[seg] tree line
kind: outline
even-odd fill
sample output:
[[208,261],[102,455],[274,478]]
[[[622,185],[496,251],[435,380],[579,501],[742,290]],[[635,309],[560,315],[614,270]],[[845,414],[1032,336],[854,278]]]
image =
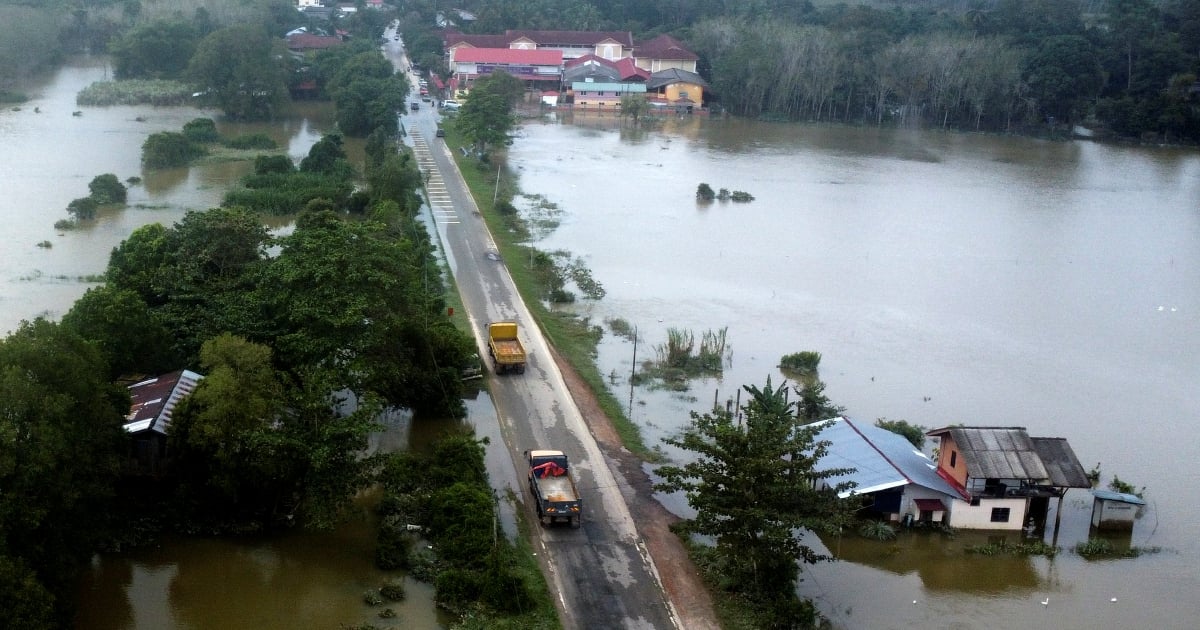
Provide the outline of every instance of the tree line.
[[[373,482],[381,460],[362,456],[376,415],[387,406],[445,415],[462,414],[461,369],[475,352],[473,342],[446,318],[443,283],[428,234],[416,217],[419,174],[411,156],[398,154],[394,142],[377,140],[369,149],[359,201],[310,199],[288,236],[272,237],[257,214],[236,205],[188,213],[173,226],[142,226],[111,252],[104,286],[92,288],[57,323],[41,318],[26,322],[0,342],[0,602],[12,627],[49,628],[69,623],[75,578],[93,552],[139,543],[163,530],[212,533],[296,526],[327,527],[338,521],[356,492]],[[186,366],[207,376],[175,410],[168,438],[169,468],[158,478],[132,474],[130,444],[122,428],[131,400],[122,383]],[[332,172],[354,177],[336,137],[320,141],[295,172]]]
[[[477,0],[466,4],[479,18],[458,27],[474,33],[500,33],[507,29],[630,30],[636,39],[671,32],[700,57],[699,72],[710,82],[712,102],[736,115],[770,119],[1040,133],[1082,123],[1118,137],[1188,143],[1200,142],[1200,4],[1186,0],[941,0],[847,3],[777,0],[675,2],[671,0],[639,2]],[[420,1],[408,4],[414,12],[432,2]]]

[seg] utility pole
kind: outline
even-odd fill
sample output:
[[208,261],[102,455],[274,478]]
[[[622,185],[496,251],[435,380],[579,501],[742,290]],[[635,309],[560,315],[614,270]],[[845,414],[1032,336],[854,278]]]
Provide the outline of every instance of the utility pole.
[[633,358],[631,368],[628,409],[628,417],[632,422],[632,409],[634,394],[634,381],[636,373],[636,356],[638,336],[638,330],[635,325],[633,341]]

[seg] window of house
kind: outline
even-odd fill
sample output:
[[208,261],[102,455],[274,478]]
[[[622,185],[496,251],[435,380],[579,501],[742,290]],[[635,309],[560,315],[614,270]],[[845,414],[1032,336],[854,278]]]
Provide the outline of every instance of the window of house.
[[688,98],[689,95],[687,91],[680,91],[679,93],[679,97],[680,99],[684,99]]
[[957,452],[952,450],[950,458],[950,467],[953,468],[956,466]]
[[1010,508],[1006,507],[1002,508],[996,507],[998,508],[992,508],[990,521],[996,523],[1005,523],[1009,521],[1010,517]]
[[973,496],[970,503],[973,506],[979,506],[981,502],[981,498],[978,496]]

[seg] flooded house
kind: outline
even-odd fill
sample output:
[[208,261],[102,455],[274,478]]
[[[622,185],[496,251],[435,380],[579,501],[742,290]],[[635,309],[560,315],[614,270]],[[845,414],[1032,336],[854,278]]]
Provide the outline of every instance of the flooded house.
[[1051,498],[1058,499],[1060,509],[1062,498],[1070,488],[1091,488],[1091,482],[1065,438],[1030,437],[1024,427],[978,427],[954,426],[927,431],[926,435],[938,439],[937,458],[937,474],[952,485],[959,496],[950,506],[950,525],[965,529],[1021,530],[1031,523],[1044,525]]
[[826,487],[833,487],[844,482],[853,482],[855,487],[839,492],[841,498],[855,497],[861,504],[861,512],[868,512],[884,520],[909,524],[915,521],[927,523],[946,523],[951,504],[961,496],[953,485],[937,473],[936,464],[903,436],[870,424],[844,417],[823,421],[824,426],[816,439],[829,442],[828,451],[820,461],[821,469],[854,469],[849,473],[826,479],[821,484]]
[[131,399],[131,407],[123,427],[132,440],[129,461],[130,467],[140,472],[154,474],[160,472],[167,455],[167,437],[173,412],[179,401],[194,391],[203,375],[184,369],[143,380],[128,387]]

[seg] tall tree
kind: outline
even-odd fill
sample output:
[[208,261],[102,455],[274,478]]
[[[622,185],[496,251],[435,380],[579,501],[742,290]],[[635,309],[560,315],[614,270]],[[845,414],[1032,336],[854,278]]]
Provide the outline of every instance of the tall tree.
[[288,57],[280,40],[272,39],[258,26],[244,25],[225,28],[214,32],[202,40],[190,62],[187,74],[200,90],[205,92],[230,118],[241,120],[270,120],[286,105],[288,97],[285,81],[285,61]]
[[523,92],[520,81],[505,72],[497,72],[485,77],[481,77],[469,94],[456,119],[455,128],[466,138],[476,146],[477,151],[484,154],[490,147],[506,145],[510,142],[509,134],[516,124],[513,107]]
[[0,342],[0,552],[0,556],[19,560],[57,600],[59,616],[68,616],[74,581],[81,567],[96,550],[106,532],[124,440],[122,421],[130,406],[127,392],[107,382],[108,371],[96,349],[68,328],[42,319],[22,323],[18,330]]
[[830,490],[816,490],[819,481],[853,471],[817,468],[828,446],[815,438],[821,428],[800,423],[785,386],[773,387],[768,377],[765,387],[744,386],[748,399],[738,410],[718,409],[702,415],[692,412],[692,421],[680,436],[663,440],[696,456],[694,460],[681,466],[662,466],[656,471],[664,480],[657,489],[670,492],[683,491],[697,515],[681,524],[684,532],[713,537],[724,588],[740,593],[769,607],[771,614],[764,624],[770,627],[788,627],[803,620],[793,616],[812,614],[811,608],[797,605],[794,587],[800,571],[797,562],[814,563],[827,558],[802,542],[798,534],[803,530],[838,529],[849,517],[848,507],[836,496],[846,485]]

